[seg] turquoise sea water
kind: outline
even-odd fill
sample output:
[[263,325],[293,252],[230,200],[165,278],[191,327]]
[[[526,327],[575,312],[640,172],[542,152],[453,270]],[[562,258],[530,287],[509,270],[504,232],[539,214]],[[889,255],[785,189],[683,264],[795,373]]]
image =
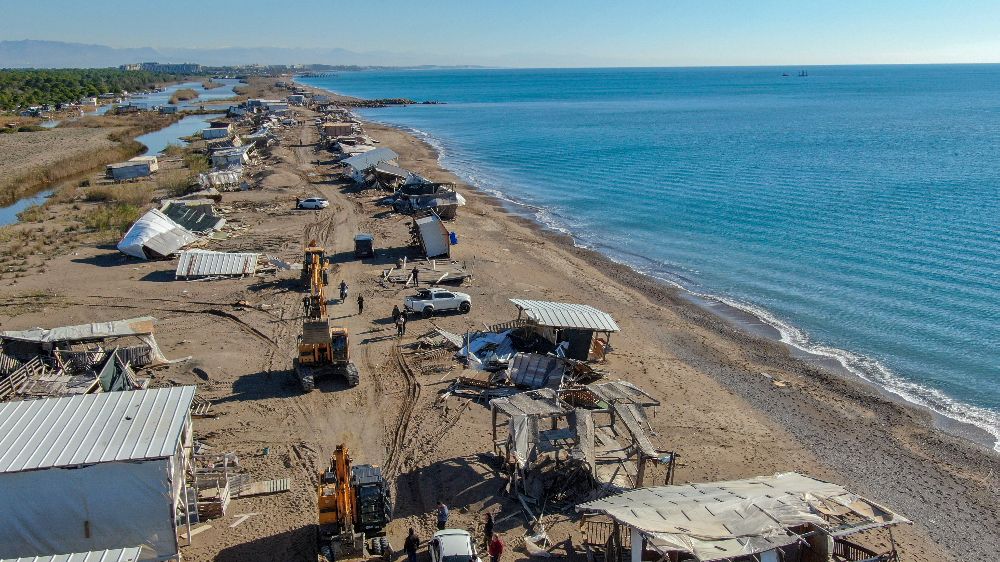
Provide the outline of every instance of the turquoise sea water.
[[750,311],[779,329],[788,344],[838,359],[853,372],[912,401],[1000,435],[1000,65],[858,66],[808,68],[808,77],[797,77],[799,68],[365,71],[302,79],[304,83],[362,97],[403,97],[447,103],[362,111],[366,117],[415,130],[443,150],[442,163],[476,185],[522,205],[539,220],[636,269]]

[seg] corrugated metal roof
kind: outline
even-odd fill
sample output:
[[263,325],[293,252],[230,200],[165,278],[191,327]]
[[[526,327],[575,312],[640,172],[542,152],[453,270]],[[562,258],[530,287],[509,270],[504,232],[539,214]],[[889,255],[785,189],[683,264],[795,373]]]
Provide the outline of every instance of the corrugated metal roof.
[[380,148],[366,152],[345,159],[341,162],[357,170],[366,170],[378,164],[398,158],[398,154],[387,148]]
[[180,278],[223,275],[228,276],[236,276],[253,275],[256,271],[259,254],[253,253],[230,253],[192,250],[180,252],[176,273],[176,277]]
[[118,461],[163,458],[173,455],[184,428],[195,393],[195,386],[105,393],[0,403],[0,473]]
[[519,299],[509,299],[514,305],[525,312],[529,319],[542,326],[561,328],[591,329],[597,331],[616,332],[621,329],[609,314],[588,305]]
[[113,549],[80,553],[27,557],[12,559],[2,559],[0,562],[134,562],[138,560],[141,554],[142,547],[133,547],[129,548]]
[[153,333],[156,319],[150,316],[145,316],[122,320],[52,328],[51,329],[39,328],[17,331],[8,331],[0,332],[0,338],[37,342],[82,341]]
[[215,214],[213,203],[204,204],[188,201],[179,201],[169,200],[163,204],[161,211],[173,221],[189,231],[196,233],[204,233],[219,229],[225,225],[225,218]]
[[143,259],[149,259],[148,251],[160,256],[168,256],[174,253],[182,247],[197,240],[197,236],[175,222],[157,209],[150,209],[131,226],[117,246],[120,251],[128,255]]

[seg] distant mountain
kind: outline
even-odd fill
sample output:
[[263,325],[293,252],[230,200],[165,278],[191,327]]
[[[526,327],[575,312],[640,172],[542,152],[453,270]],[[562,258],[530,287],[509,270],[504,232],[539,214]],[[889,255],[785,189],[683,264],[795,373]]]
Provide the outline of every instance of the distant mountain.
[[251,64],[319,64],[373,66],[408,66],[427,65],[428,61],[418,55],[409,55],[387,52],[367,52],[361,53],[339,48],[234,47],[208,49],[188,48],[114,48],[108,46],[40,40],[0,41],[0,68],[61,68],[113,67],[123,64],[152,61],[164,63],[176,63],[189,62],[212,66]]

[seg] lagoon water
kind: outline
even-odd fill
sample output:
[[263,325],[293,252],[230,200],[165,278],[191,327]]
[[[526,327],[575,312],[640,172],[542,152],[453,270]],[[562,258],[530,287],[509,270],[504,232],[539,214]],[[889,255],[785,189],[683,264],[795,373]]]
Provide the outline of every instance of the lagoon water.
[[1000,65],[856,66],[807,68],[808,76],[800,77],[798,68],[363,71],[300,79],[304,83],[362,97],[405,97],[447,104],[363,110],[366,117],[415,130],[443,150],[443,163],[476,185],[515,202],[549,226],[569,232],[579,241],[639,270],[750,311],[780,330],[787,344],[836,358],[857,374],[912,401],[1000,435]]

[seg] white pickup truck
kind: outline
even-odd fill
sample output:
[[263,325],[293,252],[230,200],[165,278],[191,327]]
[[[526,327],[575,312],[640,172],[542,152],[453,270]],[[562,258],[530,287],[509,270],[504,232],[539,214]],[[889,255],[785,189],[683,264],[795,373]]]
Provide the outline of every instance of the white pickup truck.
[[425,317],[431,317],[435,312],[456,310],[467,314],[471,309],[471,297],[467,294],[440,288],[419,289],[418,293],[404,298],[404,307],[408,312],[420,313]]

